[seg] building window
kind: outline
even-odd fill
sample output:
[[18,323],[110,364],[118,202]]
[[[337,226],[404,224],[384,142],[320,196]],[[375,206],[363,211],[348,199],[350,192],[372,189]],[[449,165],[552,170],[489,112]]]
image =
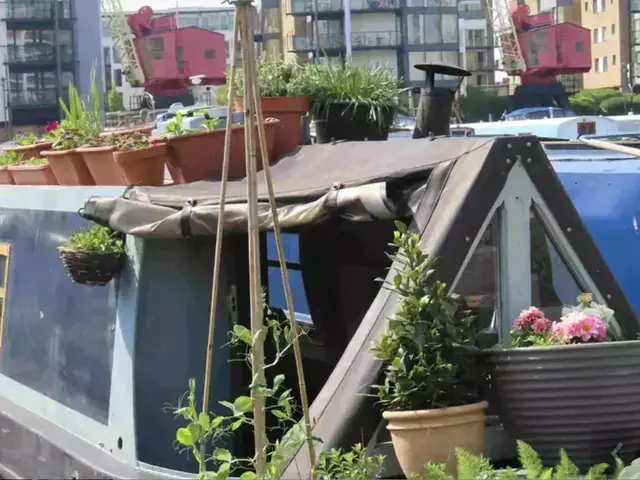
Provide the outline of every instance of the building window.
[[600,28],[602,29],[601,30],[602,42],[606,42],[607,40],[607,28],[608,27],[604,26]]
[[229,41],[225,41],[225,55],[226,59],[229,59],[230,57],[230,43]]
[[616,55],[612,55],[612,66],[615,66],[616,64]]
[[0,246],[0,320],[0,349],[1,351],[2,344],[4,325],[7,293],[9,269],[10,265],[10,249],[11,245],[3,242]]
[[603,73],[608,71],[608,58],[606,57],[602,57],[602,71]]
[[119,69],[114,69],[114,83],[116,87],[122,87],[122,71]]
[[580,41],[581,42],[576,42],[575,47],[575,51],[578,52],[583,52],[584,50],[584,42]]
[[596,28],[592,30],[593,36],[593,43],[596,44],[599,42],[599,30],[600,29]]
[[409,20],[408,27],[409,44],[429,44],[456,43],[458,40],[458,24],[457,15],[441,14],[411,14]]
[[611,35],[615,35],[616,33],[616,26],[617,25],[613,24],[611,26]]
[[150,39],[150,43],[152,58],[156,60],[162,60],[164,57],[164,41],[162,37],[154,38]]
[[584,8],[585,12],[588,12],[588,7],[589,3],[587,2],[584,3]]
[[215,49],[205,49],[204,52],[204,58],[207,59],[214,59],[216,58],[216,54]]

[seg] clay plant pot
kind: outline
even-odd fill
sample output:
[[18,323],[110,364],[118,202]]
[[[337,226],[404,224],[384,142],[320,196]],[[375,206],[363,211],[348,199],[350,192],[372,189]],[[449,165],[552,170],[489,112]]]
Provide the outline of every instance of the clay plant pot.
[[3,150],[15,152],[21,155],[21,161],[26,161],[32,158],[41,158],[41,152],[48,150],[52,147],[53,143],[54,142],[46,141],[44,142],[40,142],[32,145],[20,146],[7,147]]
[[[275,118],[280,120],[280,124],[276,131],[273,149],[271,153],[273,157],[277,159],[286,153],[302,143],[302,117],[309,112],[309,103],[307,97],[262,97],[261,102],[264,118]],[[236,99],[234,102],[234,109],[239,112],[244,112],[244,104],[243,99]]]
[[76,150],[82,157],[94,180],[97,185],[126,186],[127,184],[121,169],[115,161],[114,157],[115,147],[104,146],[106,147],[100,147],[80,148]]
[[165,143],[157,143],[149,147],[135,150],[117,151],[113,154],[116,163],[121,170],[127,186],[159,186],[164,184],[164,168],[167,146]]
[[41,152],[41,156],[47,159],[56,178],[59,185],[73,186],[86,185],[95,185],[95,182],[83,159],[82,155],[75,150],[49,150]]
[[13,179],[13,177],[7,166],[3,166],[1,167],[0,168],[0,184],[3,185],[14,185],[15,183]]
[[446,464],[447,471],[452,475],[456,474],[456,463],[455,448],[461,448],[473,454],[482,454],[484,450],[485,422],[485,411],[488,406],[486,401],[468,405],[429,410],[407,411],[383,411],[383,416],[388,422],[387,428],[390,432],[395,453],[401,468],[407,478],[411,478],[413,473],[422,474],[424,470],[424,464],[430,462]]
[[7,167],[10,172],[16,185],[59,185],[50,165],[46,164],[47,165],[12,165]]
[[[165,139],[152,139],[152,142],[166,142],[168,149],[167,161],[170,173],[175,183],[187,183],[200,180],[217,180],[221,178],[224,155],[225,128],[216,130],[176,136]],[[245,157],[244,126],[233,126],[231,130],[231,158],[229,168],[229,179],[237,179],[246,176]],[[268,152],[272,150],[279,121],[265,121],[265,133]],[[258,169],[261,170],[262,162],[258,147]]]

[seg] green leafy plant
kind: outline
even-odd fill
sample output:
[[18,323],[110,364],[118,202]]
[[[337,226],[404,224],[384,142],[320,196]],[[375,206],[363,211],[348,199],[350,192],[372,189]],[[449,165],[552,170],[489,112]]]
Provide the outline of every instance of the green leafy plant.
[[341,449],[332,449],[322,454],[319,460],[318,465],[315,471],[319,480],[367,480],[379,478],[385,458],[385,455],[369,456],[362,444],[358,443],[352,447],[351,451],[345,452]]
[[396,316],[389,318],[388,329],[369,349],[375,357],[386,362],[383,385],[374,385],[383,408],[392,411],[409,411],[463,405],[478,401],[480,380],[472,375],[475,349],[475,339],[474,318],[465,311],[460,310],[457,296],[447,293],[447,284],[434,279],[435,258],[421,252],[419,235],[409,232],[407,226],[400,222],[396,222],[393,243],[397,253],[389,256],[398,266],[390,283],[378,278],[384,286],[397,294],[400,300]]
[[[197,407],[195,379],[190,379],[188,391],[179,399],[177,407],[168,407],[176,416],[186,421],[186,425],[177,429],[175,445],[178,450],[189,452],[199,464],[199,479],[227,479],[231,474],[238,475],[241,480],[256,480],[256,458],[236,458],[229,450],[218,446],[221,442],[234,435],[243,428],[255,429],[253,414],[253,398],[249,395],[238,396],[235,400],[219,402],[227,413],[219,414],[200,412]],[[286,458],[309,440],[301,423],[297,423],[299,412],[290,389],[285,386],[285,376],[277,373],[270,385],[252,385],[248,387],[250,394],[260,389],[265,399],[265,410],[272,424],[271,433],[282,433],[281,438],[267,444],[267,476],[263,480],[273,480],[278,479]],[[324,480],[369,480],[379,473],[383,458],[379,457],[368,457],[364,449],[358,445],[346,454],[334,449],[321,457],[319,471]],[[274,350],[273,356],[266,365],[265,369],[274,368],[291,349],[294,335],[301,334],[300,330],[293,332],[287,321],[282,321],[265,305],[264,328],[260,333],[270,340]],[[241,351],[239,359],[251,365],[251,353],[257,337],[246,327],[236,324],[229,333],[229,345]]]
[[206,118],[202,123],[202,129],[206,130],[207,131],[213,131],[219,129],[221,124],[222,124],[222,119],[220,118]]
[[[258,81],[261,97],[296,97],[307,96],[313,87],[308,81],[308,77],[304,74],[305,67],[285,60],[283,56],[264,53],[258,61]],[[242,70],[237,69],[234,84],[234,94],[235,98],[243,98],[243,94],[244,82]],[[217,95],[219,104],[226,103],[228,91],[228,87],[219,89]],[[227,78],[230,78],[230,69],[227,73]]]
[[21,155],[14,151],[3,150],[5,151],[0,152],[0,166],[16,165],[20,163],[22,159]]
[[616,458],[616,468],[613,474],[608,477],[607,472],[609,465],[605,463],[598,464],[591,467],[585,476],[581,474],[580,470],[570,459],[566,452],[561,448],[559,463],[554,467],[545,468],[537,452],[528,444],[518,439],[517,444],[518,458],[525,475],[511,468],[496,470],[488,458],[472,454],[462,449],[456,449],[457,471],[456,478],[445,471],[445,464],[427,463],[423,474],[415,474],[410,477],[414,480],[517,480],[523,478],[530,480],[600,480],[621,478],[624,466],[620,460]]
[[89,253],[121,253],[124,249],[124,242],[119,234],[106,227],[95,225],[86,230],[77,231],[73,233],[68,241],[64,246],[74,251]]
[[300,83],[308,86],[306,94],[308,96],[313,117],[319,119],[326,118],[330,105],[334,103],[346,104],[343,115],[353,114],[358,106],[367,107],[369,122],[383,124],[390,110],[404,110],[398,98],[405,89],[401,89],[397,78],[385,67],[378,65],[372,67],[352,65],[351,63],[339,63],[335,65],[330,63],[325,65],[305,64],[297,79]]
[[109,91],[107,99],[107,106],[109,112],[121,112],[125,110],[122,98],[115,85],[113,85]]
[[21,164],[21,165],[30,166],[38,166],[47,165],[48,163],[47,159],[41,158],[32,158],[22,163]]
[[14,136],[13,140],[17,145],[22,146],[28,146],[36,144],[38,137],[33,133],[20,131]]

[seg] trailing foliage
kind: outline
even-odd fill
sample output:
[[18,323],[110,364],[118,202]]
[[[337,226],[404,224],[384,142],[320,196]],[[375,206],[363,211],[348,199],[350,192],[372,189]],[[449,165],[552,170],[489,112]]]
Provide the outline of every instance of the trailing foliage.
[[560,459],[558,465],[554,467],[545,468],[537,452],[525,442],[517,440],[518,459],[524,471],[518,471],[511,468],[495,470],[490,460],[482,456],[472,454],[462,449],[456,449],[457,469],[457,476],[455,477],[446,472],[444,464],[430,463],[425,464],[425,473],[412,475],[412,480],[516,480],[524,478],[528,480],[593,480],[620,479],[624,478],[621,474],[623,465],[621,461],[617,459],[615,472],[609,477],[606,473],[610,466],[605,463],[597,464],[590,468],[586,475],[582,476],[580,470],[570,459],[564,450],[560,449]]
[[124,247],[123,241],[118,233],[106,227],[95,225],[86,230],[78,231],[73,233],[64,247],[80,252],[93,253],[118,253],[123,251]]
[[465,311],[460,310],[457,296],[448,293],[446,284],[434,278],[435,259],[421,251],[419,235],[409,232],[406,225],[396,221],[396,229],[392,244],[396,249],[395,255],[389,255],[396,265],[396,272],[391,282],[382,281],[384,286],[397,294],[400,300],[396,315],[389,319],[388,330],[371,346],[371,351],[376,358],[387,363],[384,373],[385,379],[383,385],[375,385],[380,402],[385,410],[406,411],[448,407],[478,402],[479,379],[472,376],[475,350],[474,318]]

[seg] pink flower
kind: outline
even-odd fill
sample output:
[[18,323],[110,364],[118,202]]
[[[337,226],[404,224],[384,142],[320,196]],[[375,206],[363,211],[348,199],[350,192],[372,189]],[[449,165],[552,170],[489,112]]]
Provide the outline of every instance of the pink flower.
[[[537,328],[540,328],[544,325],[546,325],[546,329],[541,331],[536,330],[537,333],[542,333],[548,329],[550,325],[550,323],[546,318],[544,314],[541,310],[536,307],[531,307],[525,310],[522,310],[520,314],[514,322],[514,326],[516,329],[523,330],[529,327],[533,327],[538,321]],[[540,320],[543,322],[538,322]]]
[[532,330],[536,333],[544,333],[548,332],[551,326],[551,322],[547,319],[543,317],[544,318],[539,318],[534,321],[532,325]]
[[562,317],[560,322],[554,323],[552,327],[552,333],[566,343],[574,341],[586,342],[593,341],[602,341],[606,339],[607,331],[606,325],[598,315],[594,314],[586,314],[582,312],[575,311]]

